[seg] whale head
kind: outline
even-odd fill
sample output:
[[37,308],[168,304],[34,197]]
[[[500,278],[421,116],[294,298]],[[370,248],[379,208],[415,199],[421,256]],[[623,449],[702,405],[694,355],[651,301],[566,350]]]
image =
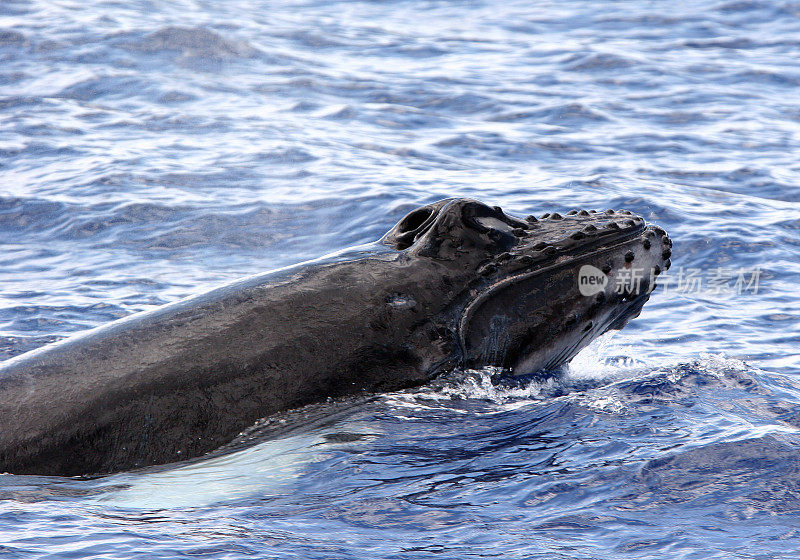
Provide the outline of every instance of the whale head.
[[500,208],[469,199],[447,199],[415,209],[398,222],[381,241],[397,250],[419,259],[429,259],[454,272],[468,271],[471,280],[465,283],[453,306],[453,328],[460,347],[463,367],[499,366],[520,374],[555,368],[567,362],[593,339],[612,329],[620,329],[639,313],[655,287],[658,275],[669,268],[672,243],[665,231],[627,210],[577,210],[521,218],[508,215]]

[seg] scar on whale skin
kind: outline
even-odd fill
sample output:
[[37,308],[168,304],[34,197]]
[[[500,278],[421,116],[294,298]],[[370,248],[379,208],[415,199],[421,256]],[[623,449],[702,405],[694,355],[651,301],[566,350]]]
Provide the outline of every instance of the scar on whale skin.
[[[670,266],[671,242],[662,229],[629,212],[576,210],[521,219],[471,199],[447,199],[412,210],[377,242],[313,261],[250,277],[203,294],[131,316],[0,363],[0,471],[19,474],[72,475],[101,474],[183,460],[215,451],[265,415],[344,395],[395,390],[425,383],[443,370],[459,367],[501,366],[519,374],[553,368],[568,361],[591,340],[610,329],[618,329],[637,316],[655,285],[655,277]],[[576,275],[587,264],[609,280],[591,298],[581,294]],[[633,265],[645,272],[638,288],[619,293],[612,288]]]

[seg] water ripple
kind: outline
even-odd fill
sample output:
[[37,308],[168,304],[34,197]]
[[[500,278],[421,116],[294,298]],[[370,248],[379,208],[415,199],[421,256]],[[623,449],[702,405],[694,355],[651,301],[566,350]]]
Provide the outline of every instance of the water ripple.
[[0,1],[0,358],[13,356],[84,329],[244,276],[376,239],[413,206],[449,196],[472,196],[522,215],[575,208],[628,208],[667,228],[675,242],[672,272],[761,270],[759,291],[738,294],[683,290],[664,282],[636,322],[587,350],[558,378],[499,383],[492,372],[470,372],[415,391],[385,396],[373,403],[308,411],[295,430],[231,454],[158,472],[124,473],[97,482],[0,476],[0,545],[3,557],[329,557],[554,558],[782,558],[799,543],[796,471],[800,360],[798,322],[800,151],[797,54],[800,8],[796,2],[702,1],[691,6],[629,2],[421,2],[278,2],[172,3],[93,1],[88,3]]

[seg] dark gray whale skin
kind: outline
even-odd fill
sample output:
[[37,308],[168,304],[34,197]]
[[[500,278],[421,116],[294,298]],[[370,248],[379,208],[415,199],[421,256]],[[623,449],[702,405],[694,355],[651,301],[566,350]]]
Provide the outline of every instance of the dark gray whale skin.
[[[654,277],[669,264],[671,241],[661,229],[626,211],[578,211],[519,219],[470,199],[449,199],[413,210],[378,242],[344,254],[259,275],[147,312],[137,314],[0,363],[0,472],[70,476],[108,473],[198,457],[227,443],[259,419],[276,412],[344,395],[395,390],[425,383],[445,368],[496,365],[522,373],[555,367],[568,361],[593,338],[636,317],[655,286]],[[589,297],[579,294],[576,272],[585,263],[602,270],[610,280],[602,293]],[[616,293],[615,278],[634,266],[645,271],[640,289]]]

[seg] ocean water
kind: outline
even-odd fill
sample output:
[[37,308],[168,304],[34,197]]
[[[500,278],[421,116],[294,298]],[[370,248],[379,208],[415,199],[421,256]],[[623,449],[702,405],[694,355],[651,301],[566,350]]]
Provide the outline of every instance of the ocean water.
[[493,370],[456,372],[423,388],[302,410],[285,418],[291,430],[230,455],[152,472],[122,473],[93,481],[0,475],[0,558],[44,558],[517,559],[800,559],[800,65],[800,3],[791,1],[606,2],[298,1],[1,1],[0,6],[0,358],[7,358],[88,328],[245,276],[377,239],[413,206],[452,196],[469,196],[523,215],[580,208],[627,208],[666,228],[674,241],[673,269],[635,322],[584,350],[564,373],[549,379],[496,380]]

